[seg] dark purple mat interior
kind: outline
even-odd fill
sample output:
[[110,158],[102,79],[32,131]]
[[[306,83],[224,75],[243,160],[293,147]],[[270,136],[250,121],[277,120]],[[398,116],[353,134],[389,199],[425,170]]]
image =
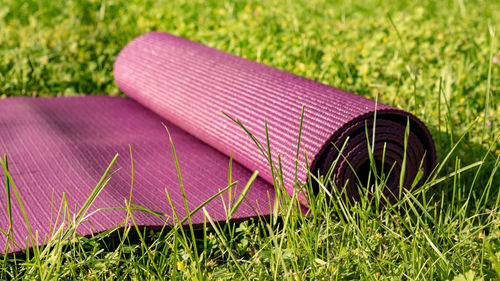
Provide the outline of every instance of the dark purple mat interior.
[[[107,97],[50,98],[8,98],[0,101],[0,153],[8,155],[10,172],[23,200],[32,229],[38,230],[39,243],[51,233],[51,223],[65,192],[69,206],[82,206],[116,153],[121,154],[114,168],[120,168],[98,197],[92,209],[123,206],[129,196],[131,175],[129,144],[132,148],[134,163],[134,185],[132,202],[159,212],[172,214],[164,189],[169,191],[177,211],[184,215],[184,207],[175,165],[168,137],[162,122],[167,125],[174,141],[190,209],[195,208],[228,184],[229,153],[234,152],[233,179],[239,181],[238,190],[242,190],[254,170],[260,171],[259,176],[233,219],[238,220],[269,214],[274,195],[273,182],[268,162],[245,132],[222,112],[241,121],[257,140],[266,144],[264,120],[267,121],[270,147],[276,164],[280,155],[285,189],[292,194],[295,180],[305,184],[308,179],[307,169],[325,174],[335,160],[339,159],[333,170],[334,181],[339,189],[345,189],[355,199],[358,177],[363,181],[369,165],[365,125],[371,136],[375,106],[374,101],[181,38],[164,33],[154,32],[137,37],[123,49],[115,63],[114,74],[117,84],[131,99]],[[404,150],[403,142],[406,125],[410,124],[409,144],[407,148],[406,173],[403,186],[409,189],[420,167],[424,172],[420,185],[431,172],[435,162],[435,150],[431,135],[422,122],[409,113],[378,103],[377,109],[374,157],[380,163],[385,146],[384,166],[394,167],[388,182],[391,191],[397,193]],[[112,228],[125,218],[125,210],[107,210],[96,212],[78,230],[79,234],[86,235]],[[13,208],[13,238],[22,248],[26,247],[27,230],[17,202],[11,199]],[[158,228],[165,224],[153,215],[143,212],[134,212],[139,226]],[[0,191],[0,228],[5,233],[9,227],[5,188]],[[207,205],[207,210],[218,222],[226,219],[221,199],[216,199]],[[301,109],[305,106],[299,155],[296,161]],[[203,216],[199,213],[192,218],[195,225],[203,222]],[[6,236],[0,234],[0,248],[6,246]],[[344,146],[341,156],[337,150]]]

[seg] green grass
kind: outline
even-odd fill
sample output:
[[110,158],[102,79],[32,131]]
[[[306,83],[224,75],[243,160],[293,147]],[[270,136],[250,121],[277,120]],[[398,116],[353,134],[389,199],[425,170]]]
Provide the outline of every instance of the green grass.
[[[166,31],[340,88],[413,112],[426,123],[433,134],[438,149],[440,173],[420,189],[409,192],[401,203],[382,210],[375,208],[366,195],[356,206],[346,206],[341,200],[327,201],[324,188],[311,200],[311,217],[304,218],[296,207],[297,197],[283,194],[283,209],[267,220],[261,219],[235,224],[215,225],[207,215],[206,228],[196,229],[175,227],[158,232],[136,231],[130,211],[124,219],[130,228],[88,238],[78,237],[62,243],[65,232],[48,248],[35,249],[29,256],[5,256],[0,263],[0,279],[79,279],[158,280],[165,279],[252,280],[287,279],[452,280],[500,279],[500,216],[499,137],[500,105],[499,100],[500,64],[493,59],[499,56],[500,1],[333,1],[319,0],[227,2],[217,1],[169,1],[165,3],[133,0],[87,1],[38,1],[0,0],[0,96],[38,96],[88,94],[120,95],[112,77],[112,65],[119,50],[136,35],[153,30]],[[321,185],[329,186],[329,180],[320,179]],[[8,185],[14,190],[15,177]],[[138,208],[131,202],[125,208]],[[227,205],[228,214],[235,209]],[[227,190],[232,190],[230,177]],[[109,173],[102,177],[104,185]],[[281,181],[277,171],[276,184]]]

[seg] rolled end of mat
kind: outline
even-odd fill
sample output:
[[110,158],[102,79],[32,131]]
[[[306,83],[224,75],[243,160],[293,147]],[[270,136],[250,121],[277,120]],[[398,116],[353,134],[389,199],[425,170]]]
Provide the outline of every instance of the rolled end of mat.
[[[149,109],[226,155],[233,154],[233,159],[250,170],[258,170],[262,178],[270,184],[276,182],[269,166],[268,156],[264,156],[246,132],[226,116],[222,112],[241,122],[252,136],[272,152],[272,160],[284,175],[282,185],[292,195],[297,182],[306,183],[309,177],[309,170],[315,175],[318,170],[324,175],[330,174],[339,190],[345,189],[353,198],[357,197],[357,185],[367,186],[371,166],[366,131],[371,144],[374,123],[375,127],[374,166],[386,175],[387,194],[399,194],[399,187],[410,188],[422,183],[432,171],[435,159],[435,148],[429,132],[422,122],[409,113],[378,103],[376,119],[374,115],[375,101],[253,61],[236,56],[174,35],[158,32],[143,34],[131,42],[121,51],[114,65],[115,80],[122,91]],[[409,135],[405,146],[405,132],[409,121]],[[296,151],[300,130],[300,150]],[[404,169],[404,178],[400,185],[400,174]],[[302,124],[300,120],[302,107],[304,111]],[[415,177],[419,178],[414,186]]]
[[401,196],[407,190],[421,186],[431,174],[434,168],[436,160],[436,150],[431,134],[425,125],[416,117],[402,110],[386,109],[365,114],[353,120],[337,131],[323,147],[311,166],[311,171],[319,171],[321,175],[330,177],[341,195],[357,201],[360,197],[360,188],[373,187],[375,180],[381,188],[383,195],[389,200],[393,202]]

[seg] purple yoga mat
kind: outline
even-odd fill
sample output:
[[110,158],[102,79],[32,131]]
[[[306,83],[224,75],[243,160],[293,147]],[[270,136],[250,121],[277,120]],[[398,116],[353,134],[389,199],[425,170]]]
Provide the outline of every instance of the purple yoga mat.
[[[49,237],[64,192],[70,207],[82,206],[115,154],[121,154],[114,168],[120,168],[97,199],[91,211],[108,207],[122,207],[129,197],[131,176],[129,144],[132,148],[134,163],[134,183],[132,201],[152,210],[173,215],[165,191],[169,191],[178,214],[186,214],[169,140],[162,122],[168,127],[175,145],[190,211],[228,185],[229,154],[233,153],[232,177],[238,184],[236,193],[240,192],[254,170],[261,172],[233,220],[241,220],[270,213],[270,205],[274,198],[273,178],[268,162],[248,135],[222,112],[240,121],[262,144],[266,144],[264,120],[267,120],[270,147],[275,164],[280,158],[285,190],[292,194],[295,182],[307,183],[308,171],[325,174],[335,160],[339,159],[332,172],[337,188],[346,190],[351,197],[357,197],[356,179],[353,169],[364,182],[369,166],[365,124],[371,137],[375,106],[374,101],[258,63],[248,60],[166,33],[152,32],[136,38],[121,51],[114,65],[114,77],[120,89],[133,99],[105,97],[51,98],[11,98],[0,100],[0,153],[9,155],[9,170],[20,193],[32,229],[38,232],[38,244],[44,243],[43,238]],[[397,193],[404,150],[403,143],[406,125],[410,124],[409,143],[407,149],[405,187],[410,187],[420,167],[424,172],[421,182],[432,172],[435,161],[435,150],[431,135],[422,122],[407,112],[377,103],[374,157],[380,163],[385,146],[385,168],[394,166],[388,184],[392,192]],[[87,235],[112,228],[126,217],[123,209],[105,209],[95,213],[78,230],[79,234]],[[13,197],[13,237],[21,249],[29,247],[28,233],[17,201]],[[137,211],[133,214],[141,227],[160,228],[165,223],[151,214]],[[218,198],[208,204],[207,210],[218,222],[226,219],[222,199]],[[5,233],[9,227],[4,187],[0,192],[0,228]],[[299,156],[297,161],[297,145],[302,105],[304,109]],[[192,218],[196,225],[203,223],[203,216],[199,213]],[[7,236],[0,234],[0,248],[6,247]],[[307,196],[300,196],[303,201],[307,202]],[[341,156],[337,150],[343,147]]]

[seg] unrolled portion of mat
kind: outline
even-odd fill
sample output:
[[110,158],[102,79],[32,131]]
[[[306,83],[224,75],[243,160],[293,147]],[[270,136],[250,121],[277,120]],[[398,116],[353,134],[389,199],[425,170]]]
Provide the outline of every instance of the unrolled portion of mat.
[[[19,192],[34,238],[38,236],[38,244],[42,244],[57,228],[61,223],[63,215],[59,210],[64,193],[71,215],[82,207],[115,155],[119,152],[119,157],[112,170],[118,170],[98,196],[89,213],[105,208],[91,215],[78,229],[79,234],[88,235],[110,229],[121,223],[126,218],[125,203],[132,191],[132,202],[154,211],[167,214],[163,218],[169,223],[175,222],[166,191],[170,194],[174,206],[181,219],[186,216],[183,199],[168,135],[161,122],[168,127],[175,145],[189,209],[193,210],[228,185],[229,158],[130,99],[92,96],[69,98],[9,98],[0,101],[0,153],[8,155],[9,172]],[[257,211],[262,215],[269,214],[269,203],[274,197],[272,186],[258,177],[233,219],[240,220],[256,216]],[[23,215],[14,193],[11,188],[13,239],[19,245],[9,248],[9,252],[30,247],[29,235]],[[233,199],[241,192],[253,172],[233,161],[231,178],[239,184],[233,188]],[[150,213],[137,211],[133,213],[139,227],[161,228],[165,222]],[[0,188],[0,227],[5,234],[9,229],[9,219],[5,188]],[[208,213],[218,221],[224,221],[226,217],[221,198],[217,197],[206,206]],[[203,225],[203,214],[199,212],[192,217],[194,225]],[[6,235],[0,233],[0,248],[2,252],[7,242]],[[129,146],[131,146],[134,171],[133,188],[131,191],[132,172]],[[228,197],[227,192],[223,196],[227,207]],[[4,171],[0,168],[0,178],[4,179]],[[66,226],[71,218],[66,217]]]
[[[356,183],[366,184],[370,165],[367,140],[371,142],[373,127],[375,123],[374,157],[379,170],[391,171],[388,181],[388,193],[396,193],[400,185],[399,177],[405,152],[405,130],[409,124],[408,144],[406,148],[406,162],[403,186],[408,189],[412,186],[419,169],[424,171],[418,185],[431,174],[435,161],[435,148],[431,135],[423,123],[410,113],[382,104],[375,105],[374,101],[283,71],[220,51],[189,40],[164,33],[152,32],[136,38],[121,51],[114,65],[114,77],[121,90],[142,104],[226,155],[233,151],[235,160],[251,170],[259,170],[266,181],[273,182],[268,162],[245,132],[221,112],[239,120],[262,144],[266,144],[265,119],[267,123],[270,148],[276,164],[280,155],[285,187],[291,194],[296,179],[304,184],[308,178],[307,169],[315,174],[319,171],[325,175],[335,161],[332,175],[339,189],[345,187],[354,199],[357,195]],[[304,110],[299,152],[297,161],[297,148],[302,105]]]

